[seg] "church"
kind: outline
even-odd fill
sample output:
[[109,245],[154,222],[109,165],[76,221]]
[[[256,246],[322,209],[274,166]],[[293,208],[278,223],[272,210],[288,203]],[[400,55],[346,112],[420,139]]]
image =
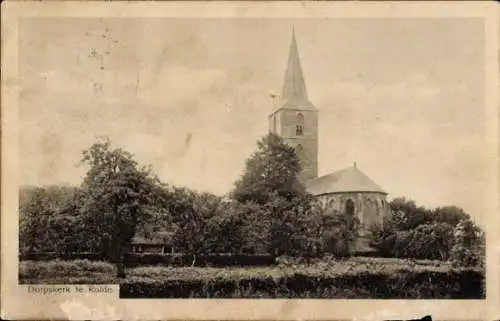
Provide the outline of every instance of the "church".
[[[302,170],[298,177],[305,185],[308,192],[320,199],[323,204],[335,210],[357,216],[360,222],[359,237],[352,249],[353,252],[362,253],[373,252],[369,245],[368,234],[371,226],[382,223],[384,216],[390,213],[389,205],[386,200],[387,193],[357,167],[356,163],[352,166],[318,177],[318,125],[319,113],[317,108],[309,101],[294,32],[293,33],[283,87],[279,102],[269,115],[269,131],[278,135],[287,143],[294,147],[300,161]],[[145,237],[137,234],[132,241],[132,252],[161,253],[174,253],[172,242],[172,232],[155,232],[153,237]]]
[[[269,116],[269,131],[279,136],[287,143],[294,147],[301,164],[302,168],[299,178],[305,185],[308,192],[320,199],[325,206],[333,207],[337,211],[349,213],[357,216],[360,222],[359,232],[361,241],[368,234],[371,227],[376,224],[382,224],[384,216],[390,213],[389,206],[386,200],[388,194],[378,185],[358,168],[356,164],[318,177],[318,121],[320,113],[308,98],[305,81],[298,51],[295,35],[293,31],[284,82],[278,104],[276,104]],[[362,242],[355,247],[367,247],[360,244],[367,242]]]

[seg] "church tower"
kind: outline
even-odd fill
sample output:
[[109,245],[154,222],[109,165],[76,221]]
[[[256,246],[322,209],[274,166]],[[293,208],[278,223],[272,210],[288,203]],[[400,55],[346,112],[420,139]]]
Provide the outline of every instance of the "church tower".
[[274,133],[283,138],[284,141],[295,148],[302,167],[302,171],[299,176],[302,182],[306,182],[317,177],[318,173],[318,112],[314,105],[308,100],[307,92],[305,82],[301,65],[294,31],[292,31],[292,39],[289,51],[288,63],[281,95],[273,111],[269,116],[269,126],[270,132]]

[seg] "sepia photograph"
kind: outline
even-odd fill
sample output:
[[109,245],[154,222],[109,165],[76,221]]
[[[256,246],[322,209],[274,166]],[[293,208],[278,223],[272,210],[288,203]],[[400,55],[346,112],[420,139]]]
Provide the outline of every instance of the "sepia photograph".
[[16,205],[17,283],[33,296],[62,295],[84,285],[90,295],[116,295],[118,299],[297,299],[486,300],[491,280],[487,264],[492,228],[498,221],[489,215],[496,211],[497,151],[490,134],[496,130],[489,104],[487,25],[485,17],[396,16],[299,16],[289,15],[234,17],[229,15],[143,16],[83,14],[74,18],[54,15],[24,17],[17,21],[17,89]]

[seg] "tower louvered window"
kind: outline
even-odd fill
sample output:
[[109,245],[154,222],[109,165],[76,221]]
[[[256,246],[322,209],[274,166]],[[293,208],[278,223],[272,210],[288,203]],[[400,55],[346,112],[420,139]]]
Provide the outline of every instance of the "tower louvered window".
[[304,117],[302,113],[298,113],[297,115],[296,124],[296,136],[302,136],[304,132]]

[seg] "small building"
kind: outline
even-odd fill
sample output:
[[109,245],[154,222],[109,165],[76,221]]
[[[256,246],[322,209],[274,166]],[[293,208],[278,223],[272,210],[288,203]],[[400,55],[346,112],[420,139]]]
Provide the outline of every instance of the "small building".
[[173,254],[174,252],[173,242],[172,241],[173,233],[169,232],[161,231],[162,232],[140,233],[136,234],[132,240],[131,247],[132,253],[143,253],[166,254]]

